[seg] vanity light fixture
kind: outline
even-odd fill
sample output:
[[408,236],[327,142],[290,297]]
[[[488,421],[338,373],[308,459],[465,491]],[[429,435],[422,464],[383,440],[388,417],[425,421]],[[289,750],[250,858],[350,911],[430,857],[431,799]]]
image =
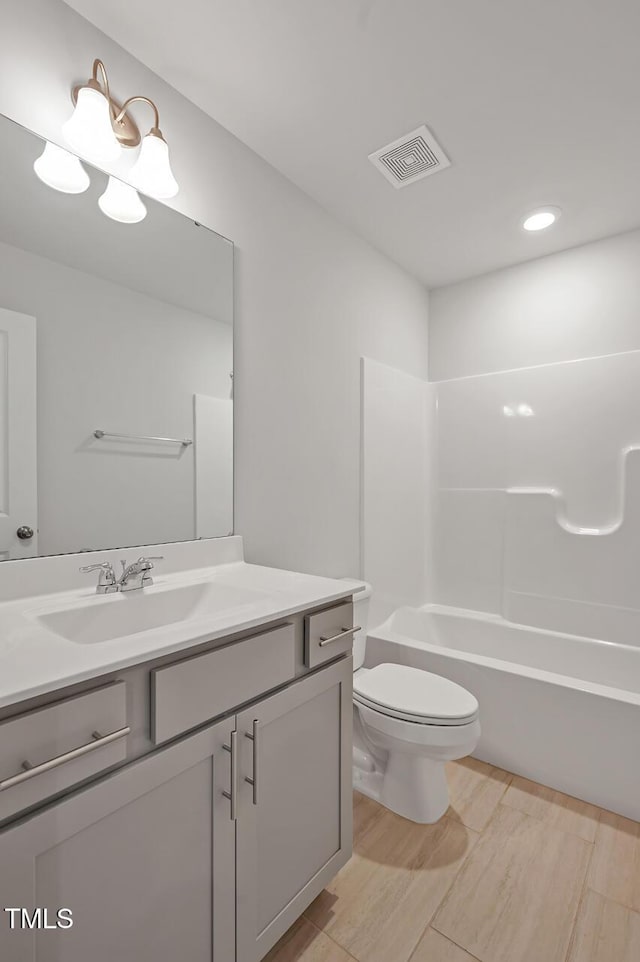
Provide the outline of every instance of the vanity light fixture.
[[52,143],[47,142],[44,151],[35,161],[33,165],[36,174],[42,182],[56,190],[71,194],[77,194],[86,191],[90,184],[90,178],[77,156]]
[[525,231],[534,232],[546,229],[555,223],[561,213],[561,209],[555,205],[535,210],[526,215],[522,222],[522,226]]
[[[160,130],[158,109],[153,101],[143,96],[131,96],[121,105],[112,98],[106,68],[101,60],[95,59],[93,66],[92,77],[84,85],[73,87],[72,96],[75,107],[73,115],[63,126],[63,132],[68,145],[86,159],[99,164],[112,163],[118,159],[121,148],[136,148],[141,144],[140,153],[130,172],[132,186],[158,199],[167,199],[176,195],[179,188],[170,166],[168,146]],[[152,108],[154,116],[153,125],[144,138],[127,109],[137,102],[145,103]]]
[[[96,59],[93,66],[93,74],[86,84],[73,88],[72,96],[75,106],[72,116],[62,127],[64,138],[71,148],[89,161],[97,163],[110,163],[116,161],[120,154],[120,145],[114,129],[115,107],[110,96],[108,80],[105,67],[100,60]],[[102,86],[98,80],[98,71],[102,76]]]
[[128,184],[110,176],[106,190],[98,200],[98,204],[103,213],[110,218],[121,223],[129,224],[138,223],[144,219],[147,213],[147,209],[135,189]]
[[143,139],[139,155],[129,175],[130,182],[137,188],[155,198],[160,200],[172,198],[178,193],[179,187],[170,166],[168,146],[157,124],[157,109],[156,111],[156,124]]

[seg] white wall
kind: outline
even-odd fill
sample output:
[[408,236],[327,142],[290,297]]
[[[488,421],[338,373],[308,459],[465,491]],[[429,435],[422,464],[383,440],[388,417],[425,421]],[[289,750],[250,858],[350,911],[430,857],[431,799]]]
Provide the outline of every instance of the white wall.
[[38,547],[41,554],[192,539],[195,535],[194,486],[194,448],[96,441],[92,436],[94,429],[147,435],[194,438],[193,397],[195,393],[229,398],[232,361],[232,328],[224,324],[0,242],[0,306],[36,317],[37,328],[38,458]]
[[[359,360],[362,354],[423,377],[427,371],[427,293],[421,285],[334,220],[270,166],[59,0],[4,0],[2,20],[2,57],[0,61],[0,111],[44,136],[60,141],[60,127],[70,113],[70,83],[86,78],[93,58],[99,55],[107,63],[115,96],[141,92],[157,100],[181,190],[173,206],[233,239],[237,243],[235,396],[236,428],[236,530],[244,535],[248,560],[332,575],[353,575],[359,571]],[[145,122],[144,106],[138,115]]]
[[436,380],[640,349],[640,229],[432,291],[430,300],[429,377]]

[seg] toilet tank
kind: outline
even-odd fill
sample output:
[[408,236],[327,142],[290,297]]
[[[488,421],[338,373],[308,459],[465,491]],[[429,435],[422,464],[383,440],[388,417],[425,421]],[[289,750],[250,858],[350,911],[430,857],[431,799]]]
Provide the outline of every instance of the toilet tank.
[[[354,634],[353,641],[353,670],[355,671],[363,666],[365,658],[366,643],[369,607],[372,590],[370,585],[366,584],[365,590],[355,590],[353,597],[354,619],[354,624],[361,626],[361,630]],[[354,587],[363,583],[353,581]],[[348,582],[353,579],[343,579]]]

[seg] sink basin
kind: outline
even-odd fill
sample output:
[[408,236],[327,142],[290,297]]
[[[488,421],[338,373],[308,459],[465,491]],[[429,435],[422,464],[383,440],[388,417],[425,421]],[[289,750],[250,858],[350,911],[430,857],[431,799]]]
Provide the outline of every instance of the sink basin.
[[159,586],[84,600],[79,605],[37,615],[37,619],[42,626],[71,642],[84,645],[105,642],[205,616],[210,612],[214,614],[248,604],[264,596],[263,592],[208,582],[171,587]]

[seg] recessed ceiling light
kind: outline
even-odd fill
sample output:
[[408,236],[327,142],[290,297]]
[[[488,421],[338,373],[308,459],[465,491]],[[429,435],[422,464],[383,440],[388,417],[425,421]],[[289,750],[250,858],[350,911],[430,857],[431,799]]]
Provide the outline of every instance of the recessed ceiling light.
[[531,212],[525,217],[522,223],[523,229],[530,232],[543,230],[551,226],[557,220],[561,213],[560,208],[552,206],[541,208]]

